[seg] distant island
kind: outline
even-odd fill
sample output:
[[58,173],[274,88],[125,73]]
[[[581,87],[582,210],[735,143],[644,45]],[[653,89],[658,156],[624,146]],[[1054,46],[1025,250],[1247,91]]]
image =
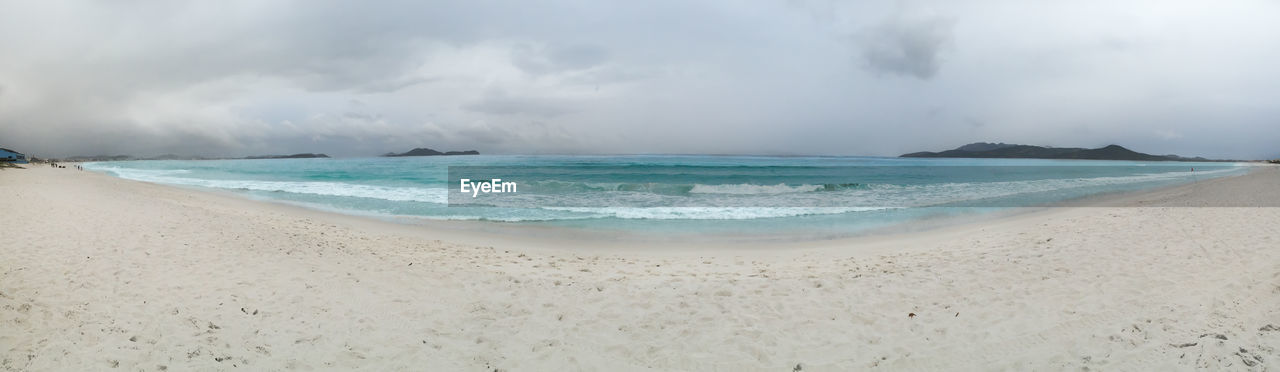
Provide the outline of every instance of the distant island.
[[1231,160],[1213,160],[1200,157],[1189,158],[1176,155],[1153,155],[1133,151],[1118,145],[1111,145],[1096,149],[1074,148],[1062,148],[1012,144],[979,142],[965,145],[955,149],[938,152],[918,152],[899,155],[905,158],[1015,158],[1060,159],[1113,160],[1146,161],[1193,161],[1202,162]]
[[288,159],[311,158],[328,158],[330,157],[324,154],[301,153],[300,154],[284,155],[272,155],[252,156],[246,157],[243,159]]
[[423,156],[442,156],[465,155],[479,155],[479,152],[474,150],[460,151],[452,151],[442,152],[427,148],[416,148],[404,153],[388,153],[382,156],[387,157]]

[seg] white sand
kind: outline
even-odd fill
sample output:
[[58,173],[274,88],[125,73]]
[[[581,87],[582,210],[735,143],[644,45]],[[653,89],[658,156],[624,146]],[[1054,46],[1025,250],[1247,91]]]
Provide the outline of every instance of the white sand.
[[[1055,370],[1280,369],[1280,208],[1174,208],[1166,205],[1215,205],[1219,197],[1276,204],[1280,199],[1280,167],[1140,196],[1128,202],[1152,207],[1065,208],[903,236],[806,243],[771,249],[659,249],[567,243],[558,248],[442,229],[384,223],[222,195],[128,181],[73,169],[0,170],[0,335],[0,368],[7,370],[325,370],[361,368],[371,370],[793,370],[799,365],[805,370]],[[433,240],[487,242],[496,249]]]

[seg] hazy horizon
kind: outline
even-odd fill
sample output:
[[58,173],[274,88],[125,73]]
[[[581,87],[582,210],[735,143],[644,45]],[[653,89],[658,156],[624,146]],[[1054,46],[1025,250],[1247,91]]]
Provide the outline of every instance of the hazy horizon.
[[[253,157],[301,155],[305,154],[318,155],[324,155],[331,158],[363,158],[384,157],[391,153],[402,153],[411,149],[405,149],[405,151],[390,151],[377,154],[358,154],[332,155],[322,152],[311,151],[280,153],[269,153],[242,155],[212,155],[162,153],[149,154],[109,153],[89,155],[85,154],[54,157],[56,159],[72,159],[118,157],[123,156],[133,160],[143,160],[168,157],[176,157],[180,159],[205,159],[209,160],[228,159],[243,159]],[[517,155],[578,156],[719,156],[732,157],[736,156],[747,157],[758,156],[781,157],[898,157],[904,154],[879,155],[857,154],[832,154],[776,153],[714,153],[638,152],[616,153],[601,152],[581,153],[559,152],[519,153],[483,153],[479,155]],[[918,152],[938,152],[955,149],[961,145],[951,147],[935,149],[923,149]],[[1200,155],[1145,153],[1151,155],[1175,155],[1187,158],[1194,158]],[[470,149],[447,149],[426,147],[440,152],[455,151],[464,151]],[[1249,159],[1239,159],[1207,158],[1207,160],[1268,160],[1271,158]],[[1141,153],[1145,152],[1126,147],[1131,150]],[[1106,146],[1097,146],[1092,149],[1102,148]],[[27,154],[26,155],[39,157],[40,155]],[[1078,146],[1062,146],[1067,147],[1081,148]],[[1033,144],[1015,144],[1037,146]]]
[[877,1],[857,4],[798,0],[770,3],[704,2],[587,3],[301,2],[293,1],[34,3],[0,1],[0,146],[42,157],[114,155],[235,157],[272,154],[323,153],[336,157],[373,156],[420,147],[499,154],[705,154],[894,156],[915,151],[941,151],[972,142],[1002,142],[1045,146],[1097,148],[1115,143],[1138,152],[1224,159],[1280,158],[1279,87],[1280,72],[1271,66],[1280,56],[1280,2],[1263,0],[1224,3],[1132,1],[1037,3],[1013,1]]

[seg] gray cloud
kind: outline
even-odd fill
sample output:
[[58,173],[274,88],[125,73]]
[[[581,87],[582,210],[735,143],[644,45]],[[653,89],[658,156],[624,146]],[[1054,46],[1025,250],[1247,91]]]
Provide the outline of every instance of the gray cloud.
[[870,30],[860,37],[861,50],[868,69],[877,73],[913,77],[926,80],[934,77],[941,67],[943,50],[952,42],[952,21],[944,18],[908,19],[894,17],[894,18]]
[[269,153],[322,152],[338,156],[366,156],[418,147],[479,150],[492,153],[738,153],[886,155],[986,141],[1087,146],[1119,143],[1144,152],[1225,157],[1274,156],[1280,133],[1274,129],[1280,86],[1258,83],[1280,79],[1270,62],[1280,58],[1280,27],[1269,17],[1280,10],[1275,1],[1149,3],[1143,0],[1089,0],[1071,3],[998,1],[954,2],[925,0],[852,2],[809,0],[769,3],[655,1],[639,3],[538,2],[501,4],[431,1],[371,1],[367,2],[230,0],[218,3],[134,1],[63,4],[0,1],[0,146],[46,156],[101,154],[240,156]]
[[391,93],[413,86],[428,83],[439,80],[439,78],[413,77],[402,77],[397,79],[391,80],[376,81],[371,83],[365,84],[356,89],[359,93]]
[[608,58],[608,51],[598,46],[584,45],[558,46],[536,48],[522,44],[515,47],[512,52],[512,60],[513,64],[528,73],[537,75],[567,71],[587,69],[604,63]]
[[528,115],[545,118],[551,118],[574,112],[566,103],[541,98],[529,97],[511,97],[501,93],[489,93],[479,100],[463,105],[463,109],[474,112],[498,115]]

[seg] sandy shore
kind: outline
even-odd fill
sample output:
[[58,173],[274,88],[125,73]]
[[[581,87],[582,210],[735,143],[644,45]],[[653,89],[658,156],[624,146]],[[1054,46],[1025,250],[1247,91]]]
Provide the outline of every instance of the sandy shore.
[[1215,180],[1128,197],[1122,207],[1062,208],[1005,219],[898,236],[804,243],[777,249],[649,250],[578,245],[558,247],[341,216],[228,196],[123,180],[69,169],[0,170],[0,209],[6,224],[0,230],[0,368],[7,370],[349,370],[787,370],[1181,370],[1197,368],[1253,370],[1280,369],[1280,208],[1202,207],[1220,205],[1277,205],[1280,201],[1280,167],[1263,167],[1247,176]]

